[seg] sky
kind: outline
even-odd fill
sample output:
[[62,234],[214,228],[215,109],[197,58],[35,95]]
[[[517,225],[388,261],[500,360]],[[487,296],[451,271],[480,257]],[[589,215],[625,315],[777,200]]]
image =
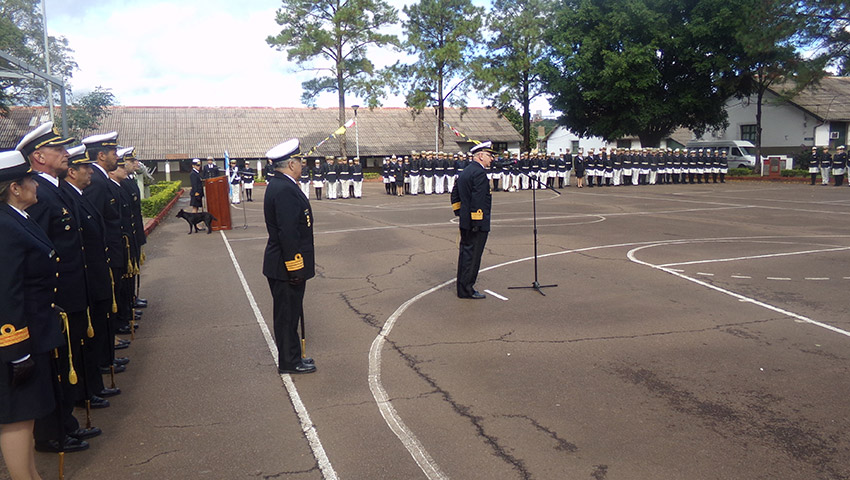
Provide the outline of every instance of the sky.
[[[281,5],[281,0],[182,0],[178,2],[154,0],[46,0],[48,34],[67,38],[78,66],[70,82],[75,95],[85,94],[98,86],[110,89],[121,106],[229,106],[252,107],[301,107],[301,83],[316,76],[287,61],[286,54],[266,44],[266,37],[279,33],[281,28],[275,21],[275,12]],[[371,52],[371,60],[380,67],[408,57],[402,53],[383,49]],[[322,94],[317,101],[317,107],[337,107],[337,93]],[[544,99],[532,105],[532,114],[540,110],[545,117],[549,115],[549,104]],[[404,107],[404,98],[393,97],[383,100],[384,107]],[[411,0],[387,0],[400,11]],[[348,95],[345,105],[364,104],[363,99]],[[487,102],[477,98],[468,98],[469,106],[485,106]],[[401,34],[398,26],[392,33]],[[475,0],[476,5],[487,0]]]

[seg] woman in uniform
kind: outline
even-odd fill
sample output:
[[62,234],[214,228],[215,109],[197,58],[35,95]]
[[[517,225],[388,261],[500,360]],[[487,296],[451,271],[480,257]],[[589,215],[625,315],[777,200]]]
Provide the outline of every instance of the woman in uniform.
[[52,244],[42,229],[27,216],[25,210],[37,202],[37,184],[21,152],[0,152],[0,257],[0,313],[0,358],[3,364],[0,368],[0,448],[12,479],[41,479],[34,464],[33,433],[34,419],[43,417],[54,410],[54,401],[49,352],[58,346],[62,340],[58,319],[53,304],[57,273],[57,258]]

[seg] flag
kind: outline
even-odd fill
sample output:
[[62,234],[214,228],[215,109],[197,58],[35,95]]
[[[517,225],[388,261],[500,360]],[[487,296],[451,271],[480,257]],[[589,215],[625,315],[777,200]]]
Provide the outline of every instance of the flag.
[[355,125],[355,119],[353,118],[344,124],[345,129],[346,128],[350,128]]
[[335,131],[332,133],[335,135],[341,135],[345,133],[346,131],[346,126],[344,125],[340,127]]
[[232,191],[232,188],[230,182],[230,178],[229,155],[226,149],[224,152],[225,165],[226,173],[228,188],[228,199],[230,199]]
[[455,127],[451,127],[452,132],[457,136],[461,136],[461,134]]

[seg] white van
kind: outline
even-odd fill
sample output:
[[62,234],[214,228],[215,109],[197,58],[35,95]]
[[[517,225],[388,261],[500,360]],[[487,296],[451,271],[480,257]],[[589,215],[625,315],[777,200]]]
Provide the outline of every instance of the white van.
[[730,140],[701,140],[699,141],[692,141],[687,144],[688,149],[708,148],[712,150],[726,151],[728,164],[729,168],[747,168],[752,169],[756,166],[755,147],[750,141]]

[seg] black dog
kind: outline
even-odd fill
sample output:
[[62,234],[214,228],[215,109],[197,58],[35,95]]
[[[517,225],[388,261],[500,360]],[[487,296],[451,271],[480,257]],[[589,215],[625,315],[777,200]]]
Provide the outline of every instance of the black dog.
[[185,220],[189,223],[190,229],[188,233],[189,234],[193,233],[193,227],[195,232],[199,232],[198,224],[203,222],[206,226],[207,234],[211,234],[211,221],[218,221],[211,213],[207,212],[192,213],[186,212],[182,208],[175,217],[186,219]]

